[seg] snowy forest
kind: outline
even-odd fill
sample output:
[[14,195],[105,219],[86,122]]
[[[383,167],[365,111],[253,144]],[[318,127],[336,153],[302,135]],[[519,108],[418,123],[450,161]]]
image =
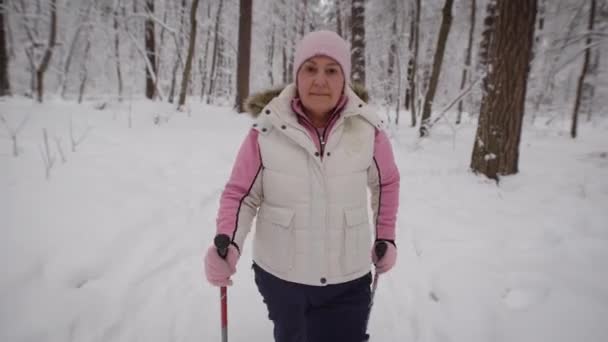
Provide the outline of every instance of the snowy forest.
[[[242,104],[250,95],[292,83],[294,46],[307,32],[323,29],[335,31],[352,45],[352,82],[367,88],[370,104],[388,123],[386,128],[401,176],[400,204],[397,222],[398,261],[393,271],[380,276],[369,323],[370,341],[479,342],[603,342],[608,340],[608,35],[608,0],[0,0],[0,321],[0,341],[220,341],[220,305],[217,288],[208,285],[202,273],[202,254],[213,240],[220,197],[240,145],[253,123]],[[272,341],[272,326],[253,279],[249,237],[228,294],[230,341]]]

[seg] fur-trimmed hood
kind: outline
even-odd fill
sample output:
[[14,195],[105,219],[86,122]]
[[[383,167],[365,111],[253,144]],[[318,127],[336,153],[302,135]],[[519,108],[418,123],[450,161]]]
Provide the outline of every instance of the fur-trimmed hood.
[[[281,87],[275,88],[267,90],[257,93],[253,94],[246,99],[244,103],[244,107],[246,111],[254,117],[257,117],[262,110],[269,102],[280,94],[287,86],[283,86]],[[366,103],[368,103],[369,99],[369,94],[366,88],[362,85],[358,83],[355,83],[350,85],[350,86],[353,91],[360,99]]]

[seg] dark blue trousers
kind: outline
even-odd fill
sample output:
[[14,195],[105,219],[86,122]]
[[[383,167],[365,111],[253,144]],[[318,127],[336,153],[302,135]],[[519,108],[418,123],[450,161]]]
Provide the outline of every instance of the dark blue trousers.
[[371,273],[349,282],[324,286],[312,286],[285,281],[270,274],[254,263],[255,281],[269,312],[269,318],[274,324],[274,334],[275,342],[360,342],[365,340],[366,324],[371,297]]

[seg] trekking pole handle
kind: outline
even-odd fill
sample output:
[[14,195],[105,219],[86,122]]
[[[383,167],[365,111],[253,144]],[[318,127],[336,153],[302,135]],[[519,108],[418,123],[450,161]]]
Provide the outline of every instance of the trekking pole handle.
[[214,239],[214,244],[217,249],[218,254],[221,258],[225,259],[228,253],[228,248],[231,242],[230,240],[231,240],[229,236],[225,234],[218,234]]
[[387,242],[383,241],[379,241],[381,242],[376,243],[375,248],[375,253],[378,259],[379,260],[383,258],[388,248],[388,246]]

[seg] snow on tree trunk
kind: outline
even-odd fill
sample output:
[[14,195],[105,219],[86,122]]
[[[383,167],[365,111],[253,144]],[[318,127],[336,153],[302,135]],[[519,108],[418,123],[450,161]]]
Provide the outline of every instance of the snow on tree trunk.
[[352,0],[352,8],[351,29],[352,33],[351,40],[351,47],[352,51],[351,60],[352,67],[351,76],[353,82],[359,83],[364,86],[366,85],[365,60],[365,0]]
[[498,176],[518,173],[519,147],[524,110],[525,98],[530,61],[532,56],[532,49],[534,34],[535,19],[537,8],[536,0],[497,0],[496,5],[497,13],[487,51],[488,70],[484,84],[484,94],[482,100],[477,131],[473,149],[471,167],[474,172],[484,174],[489,178],[498,181]]
[[[471,70],[471,64],[472,48],[474,36],[475,23],[476,19],[476,0],[471,0],[471,10],[469,32],[468,43],[466,52],[465,57],[465,64],[463,70],[461,82],[460,87],[461,92],[469,81]],[[461,120],[463,108],[463,100],[461,99],[458,104],[458,113],[457,117],[456,124],[460,124]]]
[[155,27],[153,19],[149,16],[154,16],[154,0],[146,0],[145,6],[148,17],[145,21],[145,45],[146,55],[150,63],[151,70],[147,65],[145,69],[146,75],[146,81],[145,94],[148,99],[153,99],[155,95],[155,80],[158,76],[157,71],[155,37]]

